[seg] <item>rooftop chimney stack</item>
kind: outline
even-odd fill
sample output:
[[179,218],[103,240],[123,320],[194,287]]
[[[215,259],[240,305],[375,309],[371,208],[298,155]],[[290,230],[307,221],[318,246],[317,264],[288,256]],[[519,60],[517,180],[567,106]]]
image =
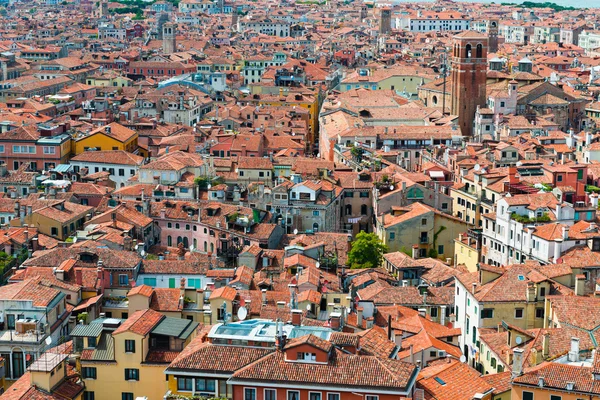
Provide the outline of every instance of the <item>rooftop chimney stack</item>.
[[579,361],[579,345],[580,339],[576,337],[572,337],[571,340],[570,346],[570,350],[568,353],[567,357],[569,362],[574,362]]

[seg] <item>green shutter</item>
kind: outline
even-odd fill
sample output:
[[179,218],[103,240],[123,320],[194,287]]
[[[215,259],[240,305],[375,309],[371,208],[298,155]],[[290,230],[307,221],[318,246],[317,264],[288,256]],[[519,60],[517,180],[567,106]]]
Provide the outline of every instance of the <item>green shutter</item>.
[[169,278],[169,288],[173,288],[177,287],[175,285],[175,280],[176,282],[175,278]]
[[157,279],[155,278],[144,278],[144,284],[152,287],[156,287],[157,283]]

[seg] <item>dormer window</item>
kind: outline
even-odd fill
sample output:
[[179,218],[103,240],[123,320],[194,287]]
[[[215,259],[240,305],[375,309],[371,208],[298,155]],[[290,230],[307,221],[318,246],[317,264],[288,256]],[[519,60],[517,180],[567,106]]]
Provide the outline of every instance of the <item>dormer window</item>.
[[307,361],[311,362],[315,362],[316,360],[316,353],[298,352],[297,355],[297,360]]

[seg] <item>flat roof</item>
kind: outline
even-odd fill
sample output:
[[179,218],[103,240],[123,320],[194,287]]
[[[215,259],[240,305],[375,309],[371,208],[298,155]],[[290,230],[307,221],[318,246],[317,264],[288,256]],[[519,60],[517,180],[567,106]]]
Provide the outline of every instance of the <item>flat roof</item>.
[[68,357],[66,354],[62,354],[50,353],[46,352],[41,355],[35,362],[30,365],[29,370],[39,372],[50,372],[64,361]]
[[[277,322],[271,320],[261,319],[251,319],[253,320],[214,325],[207,336],[211,339],[224,339],[241,340],[261,342],[275,342],[277,330]],[[303,336],[308,334],[312,334],[327,341],[332,332],[331,328],[307,326],[295,326],[291,324],[282,323],[282,328],[284,333],[289,339]]]

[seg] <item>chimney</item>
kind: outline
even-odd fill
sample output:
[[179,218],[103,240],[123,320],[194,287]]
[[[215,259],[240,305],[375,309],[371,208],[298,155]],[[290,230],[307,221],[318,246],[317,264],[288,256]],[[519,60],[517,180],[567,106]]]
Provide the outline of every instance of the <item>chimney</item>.
[[24,234],[24,239],[26,245],[29,239],[29,234],[28,230],[26,230],[22,233]]
[[363,321],[363,307],[357,307],[356,312],[357,310],[357,325],[358,327],[362,327]]
[[523,371],[523,356],[524,350],[520,348],[517,348],[513,350],[513,362],[512,377],[514,378],[522,375]]
[[408,280],[402,280],[402,287],[408,287]]
[[575,278],[576,278],[575,285],[575,295],[580,296],[584,296],[585,294],[585,275],[583,274],[577,274]]
[[125,251],[131,251],[132,249],[133,240],[132,239],[129,235],[125,235],[123,239],[123,247]]
[[17,200],[14,204],[14,210],[15,218],[20,218],[20,202]]
[[517,176],[517,167],[509,167],[509,183],[510,185],[514,185],[519,184],[520,180]]
[[445,321],[446,315],[445,317],[447,306],[445,305],[441,305],[440,308],[440,324],[445,326]]
[[529,282],[527,283],[527,287],[526,298],[527,302],[535,302],[537,293],[536,292],[536,287],[534,283],[533,282]]
[[410,360],[409,362],[413,364],[414,364],[414,355],[413,344],[410,344],[409,348],[410,350]]
[[542,356],[543,360],[546,360],[549,356],[549,348],[550,334],[551,333],[547,332],[545,334],[544,332],[542,346],[543,347],[542,352]]
[[562,218],[562,205],[561,203],[557,203],[556,208],[555,214],[556,218],[556,221],[560,221]]
[[267,304],[267,289],[262,289],[262,304],[265,305]]
[[418,311],[419,315],[423,317],[426,317],[426,309],[422,308],[419,308]]
[[75,271],[76,284],[80,285],[81,287],[82,283],[82,269],[80,268],[76,268]]
[[572,337],[571,339],[570,346],[570,350],[567,357],[569,362],[574,362],[579,361],[579,344],[580,340],[576,337]]
[[472,284],[472,293],[475,294],[476,290],[477,284],[478,283],[474,282]]
[[544,386],[544,377],[540,377],[542,376],[538,377],[538,386],[541,388],[545,387]]
[[278,301],[277,303],[277,307],[278,309],[282,309],[284,308],[286,303],[284,302],[286,301]]
[[164,220],[166,217],[166,209],[164,208],[160,210],[160,218]]
[[292,325],[297,326],[301,326],[302,315],[302,311],[300,310],[294,309],[296,310],[292,310]]
[[562,239],[554,239],[554,263],[557,264],[558,262],[558,260],[561,256],[561,249]]
[[568,239],[569,233],[569,227],[567,226],[563,226],[562,229],[562,235],[563,241],[569,240]]
[[590,199],[590,203],[593,208],[597,209],[599,203],[598,196],[596,193],[592,193],[589,197]]
[[419,248],[416,244],[412,246],[412,258],[417,260],[419,252]]
[[339,330],[341,326],[341,314],[338,312],[332,312],[330,315],[330,325],[332,330]]
[[32,207],[31,205],[27,205],[26,208],[26,215],[31,215],[32,213]]

